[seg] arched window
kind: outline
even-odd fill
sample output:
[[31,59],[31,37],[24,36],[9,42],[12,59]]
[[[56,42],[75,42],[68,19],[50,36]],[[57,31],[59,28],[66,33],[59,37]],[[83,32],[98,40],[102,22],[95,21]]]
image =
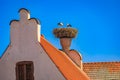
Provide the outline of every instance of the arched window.
[[33,75],[34,69],[33,62],[31,61],[20,61],[22,62],[18,62],[16,65],[16,80],[34,80],[34,76]]

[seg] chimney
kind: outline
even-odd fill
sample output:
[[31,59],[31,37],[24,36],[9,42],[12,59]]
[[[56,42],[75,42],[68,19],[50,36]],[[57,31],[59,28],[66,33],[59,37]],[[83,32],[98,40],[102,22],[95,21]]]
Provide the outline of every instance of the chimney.
[[[70,24],[67,24],[67,27],[65,28],[62,27],[56,28],[53,30],[53,34],[56,35],[54,36],[60,39],[60,43],[62,47],[62,51],[63,51],[70,57],[73,62],[75,62],[82,70],[82,59],[80,55],[77,51],[73,50],[70,50],[70,46],[71,44],[72,38],[75,38],[78,31],[76,30],[78,29],[72,28]],[[59,26],[63,26],[63,23],[58,23]]]

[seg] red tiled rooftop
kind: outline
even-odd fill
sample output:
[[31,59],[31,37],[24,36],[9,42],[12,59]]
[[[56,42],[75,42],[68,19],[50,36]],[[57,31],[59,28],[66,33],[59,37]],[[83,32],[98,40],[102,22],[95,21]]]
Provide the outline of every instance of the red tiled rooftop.
[[120,62],[95,62],[91,63],[84,63],[83,66],[84,73],[85,71],[90,78],[92,80],[100,79],[101,80],[105,79],[106,80],[106,79],[109,80],[120,80]]
[[86,72],[90,71],[91,70],[96,69],[96,70],[101,68],[105,68],[108,69],[109,72],[116,72],[120,71],[120,62],[96,62],[92,63],[84,63],[83,65],[85,73]]

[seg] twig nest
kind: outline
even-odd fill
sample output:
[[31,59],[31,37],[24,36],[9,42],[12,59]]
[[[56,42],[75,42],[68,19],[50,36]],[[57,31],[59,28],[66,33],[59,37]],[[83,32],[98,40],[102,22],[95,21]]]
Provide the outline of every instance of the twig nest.
[[78,29],[70,28],[55,28],[53,31],[53,35],[54,33],[55,37],[60,38],[75,38],[78,31],[76,30]]

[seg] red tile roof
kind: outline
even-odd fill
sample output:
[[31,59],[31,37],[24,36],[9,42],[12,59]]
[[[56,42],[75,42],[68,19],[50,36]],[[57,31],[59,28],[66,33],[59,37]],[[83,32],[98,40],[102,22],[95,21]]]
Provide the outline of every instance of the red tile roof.
[[51,59],[60,71],[66,79],[67,80],[90,80],[88,76],[84,73],[85,72],[81,70],[68,56],[63,52],[57,49],[48,42],[45,38],[41,37],[41,39],[40,43],[46,52],[47,54]]
[[83,65],[83,69],[88,75],[91,79],[91,80],[98,79],[99,79],[99,76],[103,75],[102,76],[111,78],[115,77],[119,77],[120,75],[120,62],[96,62],[92,63],[84,63]]

